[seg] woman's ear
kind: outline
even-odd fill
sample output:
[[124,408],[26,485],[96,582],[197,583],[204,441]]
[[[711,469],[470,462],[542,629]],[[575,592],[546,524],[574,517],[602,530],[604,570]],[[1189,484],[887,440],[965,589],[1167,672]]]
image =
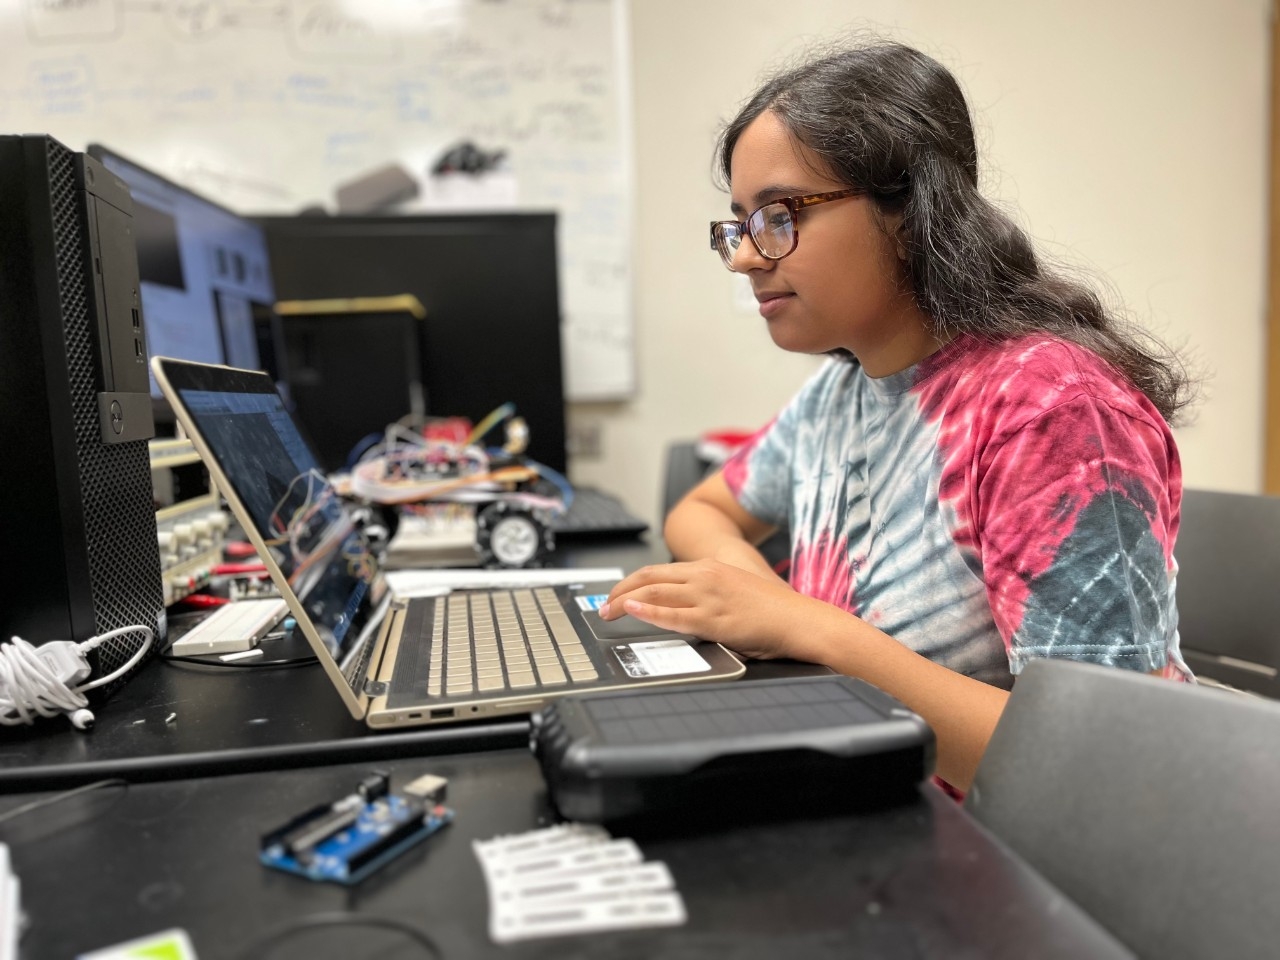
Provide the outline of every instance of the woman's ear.
[[905,263],[908,259],[908,254],[906,242],[907,238],[902,216],[897,216],[893,229],[893,238],[898,259]]
[[883,221],[888,236],[892,239],[897,257],[901,262],[906,262],[908,257],[905,232],[903,226],[903,217],[900,213],[884,214]]

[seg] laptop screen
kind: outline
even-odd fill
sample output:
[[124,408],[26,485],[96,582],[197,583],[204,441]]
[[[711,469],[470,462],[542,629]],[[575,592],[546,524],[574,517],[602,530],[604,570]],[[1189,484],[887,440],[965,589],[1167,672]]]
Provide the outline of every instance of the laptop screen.
[[369,545],[354,521],[350,507],[340,499],[326,479],[269,377],[260,373],[166,361],[164,373],[231,486],[235,497],[243,506],[324,643],[350,681],[362,638],[368,633],[385,588]]

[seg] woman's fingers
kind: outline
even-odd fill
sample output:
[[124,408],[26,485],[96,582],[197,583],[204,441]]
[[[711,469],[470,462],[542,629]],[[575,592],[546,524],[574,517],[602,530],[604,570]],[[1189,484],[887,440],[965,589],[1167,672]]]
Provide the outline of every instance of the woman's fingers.
[[622,611],[659,628],[681,633],[695,633],[688,621],[692,612],[690,608],[661,606],[642,602],[638,600],[628,598],[621,603]]
[[660,583],[639,586],[626,592],[620,592],[598,610],[603,619],[615,619],[630,611],[625,607],[628,602],[633,601],[649,606],[672,607],[684,607],[693,605],[695,601],[686,584]]
[[[597,611],[603,619],[611,620],[621,616],[626,612],[618,601],[627,596],[641,589],[661,584],[682,584],[688,581],[688,564],[680,563],[670,563],[644,567],[627,576],[612,588],[606,602]],[[648,596],[648,602],[660,602]]]
[[771,583],[753,572],[720,561],[702,560],[686,563],[656,565],[642,569],[619,583],[598,613],[609,621],[627,614],[656,627],[721,642],[742,655],[768,658],[787,655],[799,621],[805,618],[808,600],[794,593],[784,582]]

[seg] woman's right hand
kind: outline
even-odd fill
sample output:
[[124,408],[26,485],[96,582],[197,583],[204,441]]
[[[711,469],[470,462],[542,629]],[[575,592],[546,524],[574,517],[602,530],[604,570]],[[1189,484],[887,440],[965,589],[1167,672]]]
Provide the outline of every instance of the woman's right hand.
[[745,540],[728,539],[717,546],[712,559],[734,566],[767,579],[785,585],[785,581],[777,574],[758,550]]
[[604,620],[614,620],[626,614],[658,627],[721,643],[743,656],[764,659],[784,657],[820,662],[823,638],[829,635],[837,619],[848,619],[850,615],[818,600],[797,593],[769,571],[768,576],[711,558],[695,561],[645,566],[618,583],[598,612]]

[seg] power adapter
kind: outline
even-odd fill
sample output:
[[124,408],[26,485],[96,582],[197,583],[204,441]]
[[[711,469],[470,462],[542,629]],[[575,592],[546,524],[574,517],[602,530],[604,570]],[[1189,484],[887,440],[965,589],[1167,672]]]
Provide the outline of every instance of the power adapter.
[[80,645],[72,641],[50,641],[35,649],[37,654],[48,667],[53,677],[59,682],[67,686],[75,685],[88,678],[91,672],[91,666],[80,649]]
[[[51,641],[37,647],[16,636],[0,647],[0,725],[11,726],[33,723],[37,716],[66,715],[76,728],[85,730],[93,725],[95,717],[87,707],[86,691],[112,681],[137,665],[150,647],[155,635],[148,626],[133,625],[98,635],[83,643],[61,640]],[[86,682],[92,671],[86,655],[105,641],[127,633],[142,633],[144,641],[130,660],[110,675],[91,682]]]
[[[87,679],[92,669],[79,645],[71,641],[49,641],[37,649],[38,657],[47,664],[52,674],[58,682],[69,689]],[[95,715],[83,705],[66,713],[73,726],[80,730],[88,730],[96,721]]]

